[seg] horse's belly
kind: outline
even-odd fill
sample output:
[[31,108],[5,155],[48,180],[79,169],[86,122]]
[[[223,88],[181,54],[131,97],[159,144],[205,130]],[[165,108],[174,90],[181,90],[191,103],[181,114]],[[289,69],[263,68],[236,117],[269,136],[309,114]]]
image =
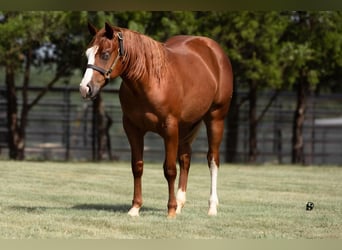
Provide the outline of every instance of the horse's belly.
[[181,117],[181,121],[185,122],[186,123],[192,123],[195,121],[201,120],[205,114],[209,111],[212,105],[213,105],[214,93],[211,88],[205,88],[201,87],[203,88],[198,88],[194,91],[190,92],[190,90],[184,97],[182,102]]

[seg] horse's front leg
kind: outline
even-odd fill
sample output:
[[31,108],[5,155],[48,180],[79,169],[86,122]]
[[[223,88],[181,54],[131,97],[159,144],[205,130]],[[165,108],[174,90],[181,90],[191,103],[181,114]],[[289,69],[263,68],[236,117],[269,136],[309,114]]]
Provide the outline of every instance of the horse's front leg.
[[165,152],[164,171],[164,175],[168,183],[169,198],[168,203],[168,218],[172,218],[176,217],[176,211],[177,205],[176,198],[174,190],[177,173],[176,163],[178,146],[178,121],[168,120],[166,127],[164,138],[165,148]]
[[132,206],[128,213],[131,217],[139,216],[139,211],[143,203],[142,196],[142,182],[141,180],[143,172],[143,152],[144,140],[143,142],[144,133],[140,130],[132,123],[127,118],[123,117],[123,125],[128,139],[130,144],[131,150],[131,163],[132,171],[134,179],[134,191],[132,203]]

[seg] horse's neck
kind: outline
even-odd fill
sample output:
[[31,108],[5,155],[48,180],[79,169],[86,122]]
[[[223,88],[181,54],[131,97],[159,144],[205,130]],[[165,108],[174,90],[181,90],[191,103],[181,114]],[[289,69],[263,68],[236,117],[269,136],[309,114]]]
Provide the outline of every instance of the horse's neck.
[[125,41],[127,49],[127,60],[125,68],[123,77],[130,81],[138,81],[142,82],[159,80],[160,78],[161,70],[164,66],[164,52],[162,48],[159,43],[146,36],[128,31],[126,35],[127,37]]

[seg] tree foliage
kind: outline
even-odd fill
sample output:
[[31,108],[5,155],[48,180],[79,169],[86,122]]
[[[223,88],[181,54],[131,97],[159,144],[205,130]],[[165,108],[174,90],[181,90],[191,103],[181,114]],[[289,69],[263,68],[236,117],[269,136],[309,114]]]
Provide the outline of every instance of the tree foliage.
[[[40,100],[53,84],[63,77],[67,80],[76,69],[83,71],[86,63],[84,51],[91,39],[86,27],[88,21],[100,28],[107,22],[141,32],[162,42],[174,35],[204,35],[212,38],[222,45],[232,62],[236,86],[249,92],[246,99],[249,103],[250,141],[250,160],[255,162],[257,155],[257,125],[278,93],[284,89],[298,91],[298,98],[294,119],[293,148],[299,149],[298,154],[303,150],[303,140],[300,134],[305,112],[299,114],[299,110],[305,110],[306,97],[314,91],[341,91],[342,69],[342,25],[342,11],[270,11],[266,12],[254,11],[218,12],[206,11],[202,12],[184,11],[130,11],[126,12],[86,11],[57,11],[43,12],[35,11],[33,12],[0,12],[0,65],[6,74],[6,81],[10,118],[18,117],[10,121],[9,128],[13,133],[13,138],[25,138],[25,120],[30,109]],[[16,86],[22,86],[24,90],[30,85],[30,72],[33,67],[45,67],[50,64],[51,80],[45,83],[46,89],[31,100],[27,99],[27,93],[23,92],[23,105],[18,115]],[[262,89],[273,90],[275,95],[271,97],[265,108],[257,113],[256,108],[258,93]],[[232,100],[231,113],[238,117],[240,104]],[[302,161],[299,155],[296,162]],[[20,144],[18,140],[12,143]]]
[[284,82],[297,91],[297,103],[294,115],[292,142],[292,163],[306,163],[304,157],[304,146],[305,142],[302,133],[306,113],[308,97],[315,89],[318,93],[320,89],[327,89],[326,86],[334,87],[337,79],[342,80],[340,75],[342,66],[341,60],[342,56],[342,28],[339,24],[342,20],[341,12],[337,11],[325,11],[315,12],[299,11],[290,13],[289,25],[284,36],[284,40],[282,48],[284,57],[286,62]]
[[[79,67],[79,44],[84,42],[83,36],[78,36],[77,32],[73,34],[70,30],[71,26],[75,31],[79,25],[68,25],[73,22],[78,24],[82,23],[82,12],[75,19],[75,14],[70,12],[3,12],[0,25],[0,64],[3,68],[5,72],[6,93],[7,103],[7,121],[8,135],[9,157],[12,159],[24,159],[27,120],[29,112],[39,101],[52,86],[62,77],[69,76],[73,68]],[[28,89],[30,83],[32,67],[41,67],[49,64],[54,66],[50,68],[52,77],[45,83],[46,87],[34,97],[29,100]],[[18,108],[17,86],[21,86],[22,103],[20,109]],[[72,52],[75,52],[71,57]]]

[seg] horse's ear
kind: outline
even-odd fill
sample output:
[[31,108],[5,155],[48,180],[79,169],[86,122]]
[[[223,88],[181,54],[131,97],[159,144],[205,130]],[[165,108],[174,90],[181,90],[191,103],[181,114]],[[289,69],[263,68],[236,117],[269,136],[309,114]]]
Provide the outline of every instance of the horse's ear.
[[88,21],[88,29],[91,35],[94,36],[95,36],[97,32],[97,28],[90,23]]
[[106,22],[105,25],[105,35],[108,39],[112,39],[114,36],[114,32],[113,28],[110,24]]

